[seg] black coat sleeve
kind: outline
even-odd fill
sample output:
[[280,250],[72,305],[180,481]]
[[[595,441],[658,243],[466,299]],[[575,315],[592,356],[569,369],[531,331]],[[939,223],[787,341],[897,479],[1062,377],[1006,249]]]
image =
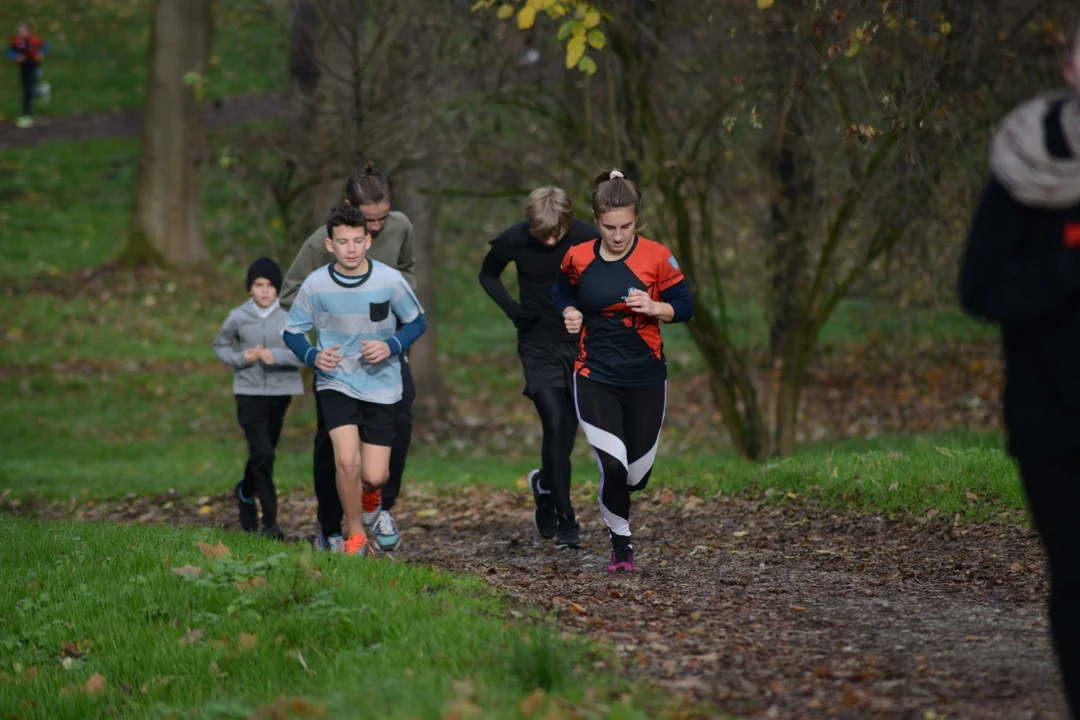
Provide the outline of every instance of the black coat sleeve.
[[1027,241],[1024,217],[1025,209],[1014,200],[1000,183],[992,179],[983,192],[971,226],[963,258],[959,281],[959,293],[963,309],[972,315],[999,323],[1030,319],[1050,313],[1071,299],[1080,289],[1080,249],[1065,248],[1063,239],[1047,251],[1037,250],[1021,253],[1016,251],[1018,244]]
[[484,260],[479,275],[479,282],[485,291],[512,321],[517,321],[521,313],[521,307],[513,298],[503,282],[501,276],[506,267],[513,259],[513,250],[510,239],[504,233],[491,241],[491,247]]

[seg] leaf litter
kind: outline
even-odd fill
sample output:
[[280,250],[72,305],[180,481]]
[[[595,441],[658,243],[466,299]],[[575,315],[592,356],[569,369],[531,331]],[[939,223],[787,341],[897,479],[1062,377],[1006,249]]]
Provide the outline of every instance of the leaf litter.
[[[396,509],[404,544],[393,558],[476,575],[523,606],[544,608],[564,630],[601,641],[614,650],[600,665],[661,688],[681,702],[681,717],[706,717],[717,710],[745,716],[872,718],[900,717],[1061,718],[1066,716],[1048,637],[1045,609],[1046,576],[1039,538],[1026,525],[960,522],[948,513],[858,514],[820,508],[810,496],[778,502],[731,495],[692,502],[675,489],[649,490],[635,498],[632,518],[638,574],[609,577],[607,535],[586,482],[576,488],[584,545],[581,551],[558,551],[535,535],[530,493],[482,486],[441,490],[432,484],[408,483]],[[2,510],[40,518],[133,522],[153,509],[156,523],[237,529],[226,491],[211,499],[212,515],[198,516],[190,502],[177,502],[162,511],[161,496],[129,497],[88,506],[34,499]],[[281,494],[280,523],[306,540],[315,534],[315,502],[303,488]],[[446,708],[447,715],[468,717],[471,703],[465,698]],[[170,568],[179,575],[198,576],[202,568]],[[256,641],[240,637],[239,648]],[[305,663],[294,650],[292,662]]]

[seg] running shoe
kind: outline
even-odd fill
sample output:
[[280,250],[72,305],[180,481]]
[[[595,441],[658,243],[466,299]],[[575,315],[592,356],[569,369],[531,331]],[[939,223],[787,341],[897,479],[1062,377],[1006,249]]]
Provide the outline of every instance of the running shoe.
[[344,552],[345,546],[345,541],[341,534],[333,534],[327,537],[321,533],[316,537],[315,544],[315,549],[336,553],[340,553]]
[[571,514],[560,515],[557,527],[555,544],[557,549],[566,549],[564,548],[576,549],[580,548],[581,543],[580,532],[580,526],[575,516]]
[[376,490],[370,493],[364,492],[362,496],[363,512],[362,521],[365,528],[369,531],[373,528],[381,511],[381,490]]
[[368,557],[375,558],[375,552],[374,548],[363,533],[351,534],[344,544],[344,554],[352,556]]
[[540,536],[545,539],[550,539],[556,535],[558,520],[554,497],[550,490],[543,490],[539,484],[540,469],[535,469],[528,475],[528,481],[536,506],[534,510],[534,524]]
[[285,540],[285,535],[276,522],[264,526],[261,531],[261,535],[272,539],[281,540]]
[[374,541],[378,548],[384,552],[391,552],[399,548],[401,540],[398,527],[396,522],[390,511],[386,510],[381,510],[374,524]]
[[621,546],[613,549],[610,562],[608,569],[608,573],[616,573],[623,572],[630,573],[634,572],[633,551],[631,546]]
[[235,485],[235,493],[237,498],[240,524],[242,529],[246,532],[255,532],[258,528],[258,512],[255,503],[254,498],[244,498],[242,491],[242,481]]

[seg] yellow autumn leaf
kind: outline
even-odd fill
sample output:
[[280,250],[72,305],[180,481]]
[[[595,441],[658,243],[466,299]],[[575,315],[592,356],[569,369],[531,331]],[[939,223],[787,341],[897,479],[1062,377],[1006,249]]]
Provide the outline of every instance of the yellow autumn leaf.
[[210,514],[212,510],[209,505],[202,505],[198,510],[198,514],[201,516]]
[[950,23],[946,21],[940,24],[939,29],[942,34],[948,36],[951,32],[952,28]]
[[587,33],[587,41],[590,47],[597,50],[601,50],[606,44],[606,37],[602,31],[594,28]]
[[574,68],[579,63],[585,52],[586,42],[584,36],[573,36],[567,45],[566,58],[566,69]]
[[595,10],[590,10],[584,14],[583,23],[585,28],[594,28],[600,24],[601,16],[599,12]]
[[757,7],[762,10],[767,9],[774,5],[774,0],[757,0]]
[[514,7],[507,3],[503,3],[497,11],[497,17],[502,20],[506,20],[513,16],[514,12]]
[[534,25],[536,16],[536,8],[530,5],[527,5],[518,12],[517,19],[517,25],[520,30],[525,30],[530,28]]

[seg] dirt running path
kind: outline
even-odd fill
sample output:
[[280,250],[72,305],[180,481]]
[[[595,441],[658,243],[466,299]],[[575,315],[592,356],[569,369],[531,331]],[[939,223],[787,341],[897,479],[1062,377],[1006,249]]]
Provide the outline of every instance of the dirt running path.
[[[109,138],[138,137],[141,132],[143,113],[141,109],[128,109],[122,111],[92,115],[84,114],[52,118],[46,116],[36,117],[33,127],[26,129],[18,129],[13,122],[0,122],[0,149],[34,146],[50,142],[67,141],[79,141]],[[281,96],[267,95],[263,96],[240,96],[207,103],[205,116],[208,129],[250,122],[260,122],[277,118],[284,112],[286,106]]]
[[[608,577],[606,536],[585,487],[580,502],[586,546],[580,552],[558,551],[534,535],[528,493],[472,487],[438,494],[432,486],[413,484],[399,512],[405,543],[397,558],[479,575],[527,605],[553,610],[568,630],[615,643],[621,665],[631,676],[650,679],[705,709],[705,703],[748,717],[939,718],[1065,718],[1048,641],[1043,600],[1045,581],[1037,538],[1029,529],[970,524],[954,525],[950,519],[838,515],[800,504],[782,506],[731,499],[707,501],[654,491],[635,503],[634,518],[638,575]],[[42,517],[233,525],[229,497],[201,498],[213,511],[200,517],[196,498],[133,498],[105,504],[21,504],[0,498],[0,511]],[[299,533],[314,534],[314,507],[306,492],[283,498],[283,524]]]

